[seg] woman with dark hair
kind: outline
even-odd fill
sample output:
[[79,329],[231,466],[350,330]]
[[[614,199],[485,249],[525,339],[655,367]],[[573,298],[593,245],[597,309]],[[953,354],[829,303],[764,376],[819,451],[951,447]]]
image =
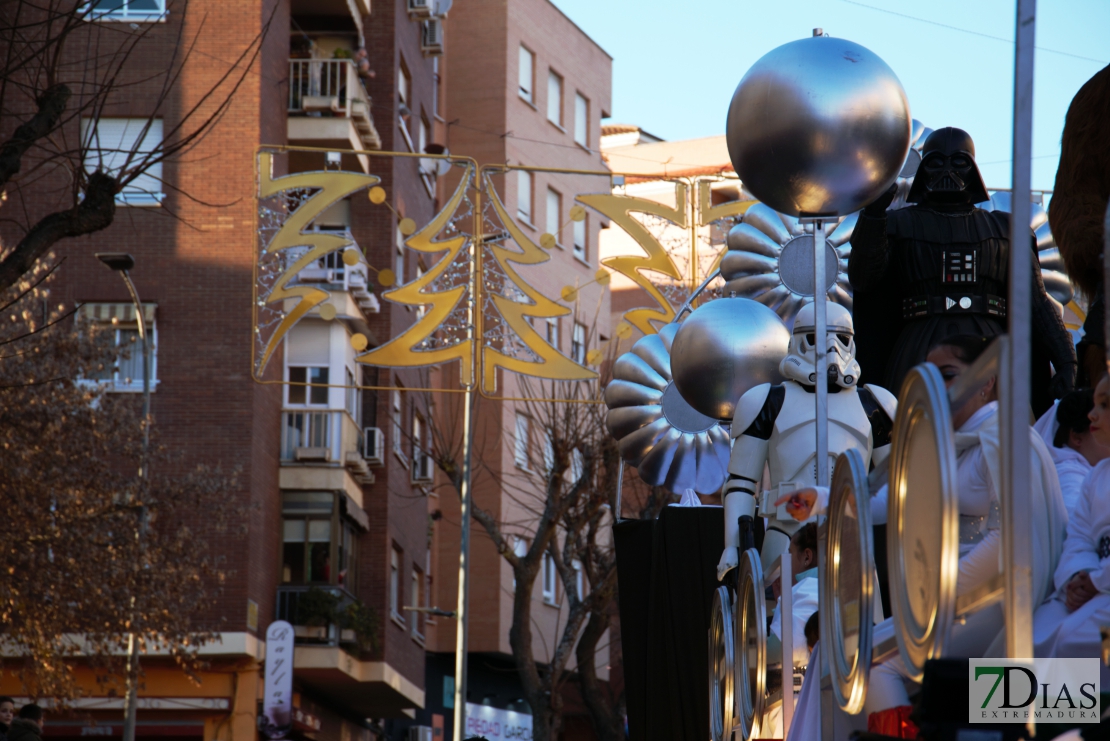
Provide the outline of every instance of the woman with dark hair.
[[1090,389],[1080,389],[1068,393],[1042,416],[1035,427],[1047,444],[1055,464],[1065,504],[1070,518],[1079,499],[1082,484],[1094,465],[1110,456],[1110,447],[1102,445],[1090,431],[1090,421],[1088,417],[1094,403],[1094,391]]
[[[963,405],[951,411],[956,457],[959,510],[959,566],[956,595],[965,595],[988,582],[999,573],[1001,545],[1001,520],[998,494],[1001,469],[997,391],[997,379],[992,377]],[[1030,430],[1030,487],[1032,496],[1034,533],[1030,543],[1033,553],[1034,604],[1039,604],[1051,593],[1053,572],[1062,550],[1067,519],[1052,458],[1041,437]],[[865,706],[869,716],[869,730],[886,734],[909,715],[909,698],[903,681],[908,673],[899,656],[873,666]],[[963,623],[953,626],[945,656],[953,658],[974,658],[1003,655],[1004,647],[1002,604],[996,603],[969,616]],[[991,339],[974,335],[954,335],[931,347],[926,360],[936,366],[947,387],[951,387],[987,349]],[[795,519],[803,520],[824,509],[827,504],[828,490],[803,489],[779,500]],[[872,499],[872,523],[879,524],[886,522],[887,489],[884,485]],[[893,635],[893,623],[889,618],[875,627],[875,644]]]
[[[1073,658],[1101,658],[1100,626],[1110,624],[1110,527],[1110,459],[1105,459],[1093,467],[1082,486],[1073,517],[1069,520],[1064,550],[1054,575],[1056,594],[1038,609],[1034,618],[1034,655],[1038,657]],[[1103,374],[1094,392],[1094,403],[1089,415],[1091,433],[1101,445],[1110,446],[1110,378]],[[1102,688],[1110,687],[1110,669],[1100,661]]]

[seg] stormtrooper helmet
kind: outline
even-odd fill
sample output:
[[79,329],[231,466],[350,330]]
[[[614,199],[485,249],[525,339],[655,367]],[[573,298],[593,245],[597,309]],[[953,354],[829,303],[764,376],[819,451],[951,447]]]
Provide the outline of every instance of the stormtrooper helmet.
[[[827,301],[827,329],[826,350],[828,366],[828,383],[847,388],[854,386],[859,378],[860,368],[855,359],[854,329],[850,312],[838,304]],[[796,317],[787,355],[780,363],[780,373],[785,377],[806,385],[816,385],[816,358],[815,307],[812,302],[801,309]]]

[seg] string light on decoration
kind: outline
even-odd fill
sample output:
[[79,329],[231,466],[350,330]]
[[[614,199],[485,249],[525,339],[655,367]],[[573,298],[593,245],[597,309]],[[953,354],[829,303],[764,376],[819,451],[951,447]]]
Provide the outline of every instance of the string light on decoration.
[[560,294],[562,299],[567,302],[572,302],[576,300],[578,293],[584,288],[590,285],[595,284],[602,286],[607,286],[611,280],[611,273],[604,268],[599,268],[595,274],[594,280],[588,282],[577,287],[569,286],[564,286],[561,290]]
[[[561,233],[563,229],[571,223],[584,221],[586,217],[586,210],[581,206],[576,205],[569,210],[569,220],[560,225],[557,231]],[[549,251],[556,247],[558,242],[554,234],[548,232],[541,235],[539,242],[540,246]]]

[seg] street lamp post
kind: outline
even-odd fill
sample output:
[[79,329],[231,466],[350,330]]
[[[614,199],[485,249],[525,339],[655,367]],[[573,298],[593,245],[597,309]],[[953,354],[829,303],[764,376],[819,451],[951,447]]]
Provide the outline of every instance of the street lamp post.
[[[150,405],[151,346],[146,333],[145,319],[138,294],[129,274],[135,263],[134,258],[128,253],[96,253],[96,257],[106,266],[121,275],[134,304],[139,337],[142,344],[143,360],[142,442],[139,475],[144,494],[149,475]],[[138,642],[134,627],[135,620],[133,614],[128,641],[125,710],[123,741],[134,741],[136,732],[138,652]],[[139,540],[146,525],[146,507],[140,500],[138,510],[140,523],[135,537]],[[135,599],[133,595],[131,603],[134,609]]]

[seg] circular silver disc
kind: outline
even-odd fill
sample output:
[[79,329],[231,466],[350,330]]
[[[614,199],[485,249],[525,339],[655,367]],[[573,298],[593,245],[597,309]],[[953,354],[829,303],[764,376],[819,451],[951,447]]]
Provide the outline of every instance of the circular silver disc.
[[830,646],[830,666],[835,696],[840,707],[850,714],[857,714],[862,710],[867,688],[871,660],[873,625],[873,585],[874,563],[870,509],[870,497],[865,464],[858,450],[850,449],[838,457],[831,482],[826,550],[824,562],[826,588],[822,592],[823,614],[830,617],[820,622],[822,645]]
[[958,502],[956,484],[956,463],[949,403],[942,377],[936,367],[927,363],[913,367],[902,385],[894,427],[888,503],[888,559],[890,570],[892,612],[899,651],[912,680],[921,681],[925,660],[941,657],[949,635],[954,614],[958,568]]
[[739,577],[735,610],[735,633],[737,658],[735,662],[735,716],[743,739],[755,738],[762,724],[766,697],[767,629],[765,588],[759,551],[753,548],[741,553],[739,568]]
[[[785,244],[779,257],[778,268],[780,277],[784,286],[794,293],[808,298],[815,295],[813,241],[813,235],[805,234],[793,238]],[[825,271],[826,275],[825,286],[826,291],[831,290],[836,284],[839,271],[839,257],[832,246],[826,242]]]
[[734,641],[732,600],[727,587],[722,586],[717,589],[713,599],[709,637],[709,664],[710,728],[712,741],[728,741],[735,723],[734,706],[735,645]]

